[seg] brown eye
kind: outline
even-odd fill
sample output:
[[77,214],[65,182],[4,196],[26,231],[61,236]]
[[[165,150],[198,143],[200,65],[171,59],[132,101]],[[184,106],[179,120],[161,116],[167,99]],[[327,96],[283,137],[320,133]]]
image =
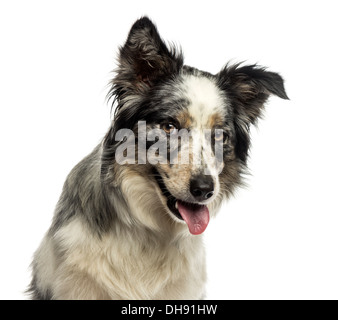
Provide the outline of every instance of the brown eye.
[[215,130],[214,139],[215,141],[219,141],[226,142],[228,138],[228,135],[221,129],[217,129]]
[[165,131],[167,135],[168,134],[173,134],[177,132],[177,129],[174,124],[170,123],[164,123],[163,125],[162,123],[161,129]]

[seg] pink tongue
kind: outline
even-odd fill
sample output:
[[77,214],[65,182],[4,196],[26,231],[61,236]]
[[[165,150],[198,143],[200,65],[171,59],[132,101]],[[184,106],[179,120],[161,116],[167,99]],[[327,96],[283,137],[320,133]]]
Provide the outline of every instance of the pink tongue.
[[178,200],[177,203],[178,207],[178,211],[179,211],[182,217],[187,224],[190,232],[191,234],[196,235],[200,234],[204,232],[209,222],[209,211],[206,205],[193,205],[182,202]]

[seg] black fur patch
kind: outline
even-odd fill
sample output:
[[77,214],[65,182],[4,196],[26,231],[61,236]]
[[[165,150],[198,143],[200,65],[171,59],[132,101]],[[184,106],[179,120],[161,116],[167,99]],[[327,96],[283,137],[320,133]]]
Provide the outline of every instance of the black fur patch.
[[[159,88],[163,88],[163,85],[174,80],[183,66],[183,54],[173,47],[168,48],[158,33],[156,26],[147,18],[145,17],[135,22],[130,31],[125,45],[120,49],[118,69],[116,71],[116,76],[112,82],[112,87],[107,98],[112,98],[117,102],[114,123],[107,134],[104,140],[104,149],[102,157],[102,169],[101,171],[103,176],[108,172],[108,168],[113,160],[117,144],[114,140],[116,132],[120,129],[134,129],[136,123],[140,120],[144,120],[148,122],[166,120],[173,113],[173,107],[180,108],[180,103],[168,105],[164,104],[162,99],[166,94],[170,95],[171,91],[166,93],[164,88],[159,96]],[[159,99],[161,103],[156,103]]]
[[257,119],[261,117],[264,104],[271,93],[283,99],[288,99],[287,95],[285,91],[283,79],[279,74],[267,71],[263,68],[256,65],[244,66],[240,66],[240,63],[232,66],[227,66],[220,71],[217,76],[220,88],[225,91],[227,96],[231,99],[231,103],[234,115],[234,124],[236,132],[236,153],[240,160],[246,162],[250,145],[249,129],[251,124],[256,124]]

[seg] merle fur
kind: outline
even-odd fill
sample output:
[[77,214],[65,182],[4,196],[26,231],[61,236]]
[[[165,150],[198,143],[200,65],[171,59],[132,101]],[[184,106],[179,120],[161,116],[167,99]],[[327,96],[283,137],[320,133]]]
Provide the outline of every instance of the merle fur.
[[[105,175],[114,159],[114,154],[118,143],[114,139],[116,132],[122,128],[135,129],[136,122],[143,119],[149,123],[172,119],[177,111],[185,105],[186,101],[176,101],[171,99],[170,104],[162,104],[166,97],[171,95],[172,86],[175,81],[180,81],[179,74],[185,74],[198,75],[214,79],[230,99],[233,117],[232,121],[235,129],[235,151],[238,158],[245,164],[247,160],[250,143],[249,129],[251,124],[255,124],[262,114],[263,106],[271,93],[284,99],[288,99],[284,86],[284,82],[281,76],[262,67],[255,65],[242,66],[241,64],[227,65],[216,75],[183,65],[183,53],[175,47],[168,47],[160,37],[155,26],[147,17],[143,17],[133,25],[124,46],[120,48],[119,65],[108,97],[113,98],[116,105],[114,123],[104,139],[104,150],[102,158],[102,174]],[[134,103],[125,108],[130,96],[134,96]]]
[[[116,132],[122,128],[135,129],[136,122],[143,119],[149,123],[158,123],[175,118],[175,114],[187,105],[187,101],[171,97],[172,91],[182,75],[193,75],[207,77],[214,80],[230,102],[225,107],[232,109],[227,113],[231,116],[223,126],[235,129],[230,134],[237,159],[230,164],[235,168],[223,174],[228,177],[232,175],[226,186],[230,191],[234,182],[238,183],[242,168],[246,164],[250,143],[249,129],[262,114],[264,104],[271,93],[284,99],[288,99],[281,76],[256,65],[243,66],[239,64],[231,66],[227,64],[216,76],[184,65],[182,52],[174,47],[167,46],[160,37],[155,26],[148,18],[144,17],[138,20],[132,27],[125,44],[120,50],[117,70],[108,97],[113,99],[116,107],[114,120],[102,142],[102,154],[99,153],[100,145],[73,169],[65,183],[55,214],[53,222],[49,231],[52,235],[78,212],[82,212],[82,218],[92,230],[96,230],[98,235],[108,231],[114,220],[118,218],[108,198],[112,191],[117,198],[121,189],[112,187],[111,180],[113,175],[109,174],[115,165],[115,153],[118,143],[115,139]],[[40,292],[36,283],[36,278],[34,275],[29,290],[35,299],[51,299],[51,291]],[[92,168],[92,163],[101,161],[101,172],[89,172]],[[35,267],[33,262],[33,275]],[[155,170],[155,175],[160,174]],[[160,189],[165,192],[164,188]]]

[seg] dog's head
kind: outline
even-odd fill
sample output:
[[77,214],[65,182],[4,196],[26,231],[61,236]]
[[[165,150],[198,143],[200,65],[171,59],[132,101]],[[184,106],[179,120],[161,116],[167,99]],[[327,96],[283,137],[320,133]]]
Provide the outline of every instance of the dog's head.
[[271,93],[287,100],[282,78],[276,73],[270,72],[256,65],[246,66],[237,65],[224,67],[218,74],[214,75],[184,65],[182,55],[179,50],[168,46],[162,41],[154,24],[147,18],[142,18],[133,25],[125,44],[120,50],[118,69],[110,93],[117,103],[114,122],[104,141],[102,160],[102,174],[104,178],[110,174],[114,164],[126,165],[153,181],[163,205],[174,221],[186,222],[192,234],[201,234],[205,229],[209,220],[209,210],[213,212],[223,198],[230,195],[241,182],[241,175],[245,169],[250,144],[249,129],[261,115],[263,106]]

